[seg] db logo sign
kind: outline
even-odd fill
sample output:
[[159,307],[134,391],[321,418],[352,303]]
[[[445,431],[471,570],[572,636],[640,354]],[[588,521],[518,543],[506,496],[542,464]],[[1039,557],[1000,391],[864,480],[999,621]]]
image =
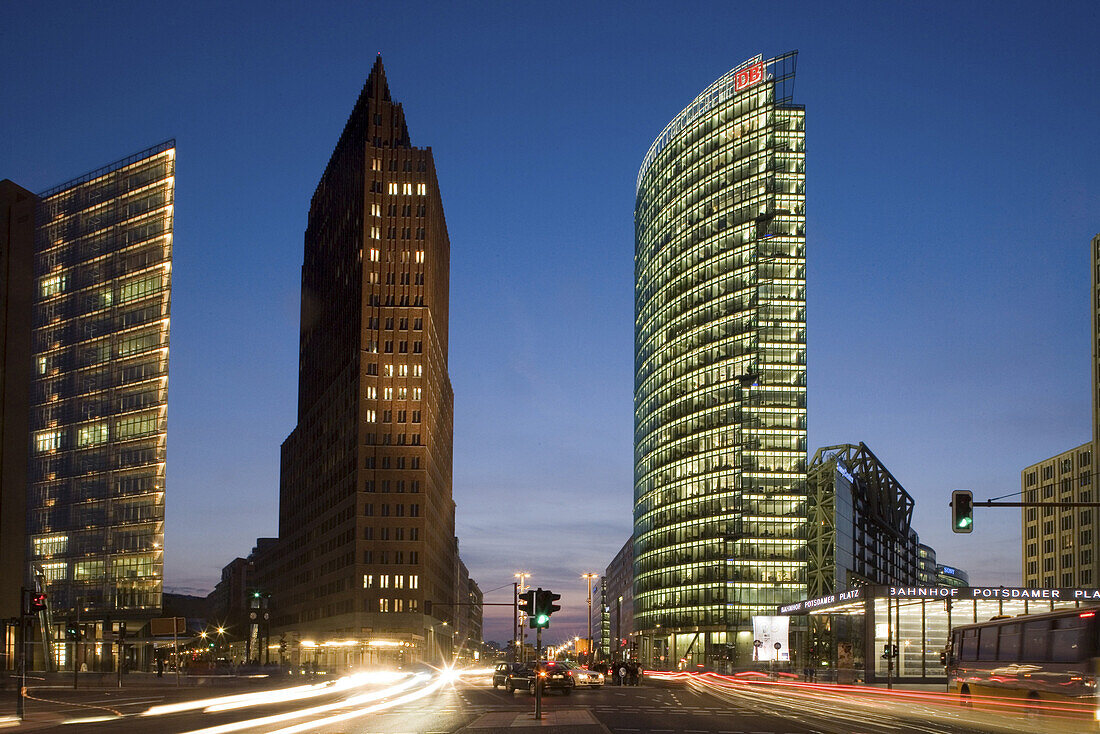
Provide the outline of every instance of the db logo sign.
[[755,85],[763,80],[763,64],[756,64],[735,73],[735,91],[739,92],[744,89]]

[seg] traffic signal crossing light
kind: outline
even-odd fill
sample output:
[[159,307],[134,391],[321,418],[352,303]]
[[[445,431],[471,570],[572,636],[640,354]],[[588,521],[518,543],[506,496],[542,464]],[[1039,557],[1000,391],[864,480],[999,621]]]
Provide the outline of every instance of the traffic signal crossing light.
[[971,533],[973,528],[973,493],[968,490],[955,490],[952,495],[951,507],[952,511],[952,530],[956,533]]
[[548,628],[550,617],[553,613],[561,609],[560,605],[553,603],[561,598],[560,594],[556,594],[549,590],[544,590],[540,588],[534,592],[534,608],[531,618],[530,626],[533,628]]
[[27,608],[27,614],[33,614],[45,611],[47,607],[47,597],[45,593],[33,591],[29,593]]
[[66,635],[69,640],[78,640],[80,636],[79,629],[75,621],[70,621],[66,623]]
[[[519,611],[533,618],[535,614],[536,604],[536,590],[530,590],[519,595]],[[534,627],[533,622],[531,627]]]

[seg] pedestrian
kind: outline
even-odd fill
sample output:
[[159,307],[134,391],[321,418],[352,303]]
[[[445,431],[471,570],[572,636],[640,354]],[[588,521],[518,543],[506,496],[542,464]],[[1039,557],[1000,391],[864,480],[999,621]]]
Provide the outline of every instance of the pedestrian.
[[156,662],[157,672],[157,677],[162,679],[164,670],[164,660],[162,656],[157,656]]
[[633,686],[638,686],[639,671],[639,667],[636,661],[630,661],[628,668],[630,685]]

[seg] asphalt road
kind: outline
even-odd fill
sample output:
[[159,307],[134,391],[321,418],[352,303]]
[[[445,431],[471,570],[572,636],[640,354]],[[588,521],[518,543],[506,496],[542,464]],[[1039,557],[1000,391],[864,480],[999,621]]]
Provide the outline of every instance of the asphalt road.
[[[230,734],[234,732],[281,734],[316,732],[323,734],[495,734],[520,730],[552,734],[845,734],[1014,732],[1087,731],[1084,721],[1071,724],[966,710],[951,702],[859,693],[819,687],[744,685],[719,688],[695,682],[657,682],[641,686],[575,690],[571,695],[549,694],[544,698],[544,720],[534,721],[531,694],[492,689],[487,677],[445,680],[423,677],[415,680],[358,682],[342,686],[297,687],[272,693],[192,689],[69,691],[31,691],[45,701],[29,701],[30,720],[7,731],[134,732],[161,734]],[[238,699],[224,700],[225,695],[239,695]]]

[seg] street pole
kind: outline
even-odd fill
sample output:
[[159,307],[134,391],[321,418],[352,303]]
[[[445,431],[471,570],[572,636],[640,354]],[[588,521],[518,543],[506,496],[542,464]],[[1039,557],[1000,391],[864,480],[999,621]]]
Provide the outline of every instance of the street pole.
[[[526,637],[525,627],[520,620],[518,626],[519,632],[520,652],[521,654],[517,661],[522,662],[526,662],[525,649],[525,635]],[[518,591],[526,591],[529,587],[525,584],[526,579],[530,578],[531,574],[525,571],[521,571],[514,574],[518,581]],[[517,597],[517,611],[518,609],[518,595]],[[518,618],[518,610],[517,612],[517,620]]]
[[26,588],[21,589],[21,605],[19,620],[19,662],[20,684],[18,688],[16,705],[17,715],[20,720],[25,719],[24,700],[24,694],[26,682],[25,669],[26,662],[25,635],[25,616],[24,612],[27,603],[26,596]]
[[538,627],[536,635],[536,652],[535,675],[535,720],[541,720],[542,716],[541,706],[542,700],[542,690],[543,686],[542,677],[542,667],[541,663],[542,653],[542,641],[541,643],[542,628]]
[[887,668],[887,688],[892,690],[893,665],[892,646],[892,625],[891,600],[887,597],[887,642],[886,646]]
[[596,574],[589,573],[584,575],[588,583],[588,596],[587,600],[588,614],[588,663],[590,668],[594,661],[592,614],[592,582]]
[[519,624],[518,601],[519,586],[518,582],[514,582],[514,594],[513,611],[514,615],[513,636],[513,662],[520,662],[518,645],[519,643]]
[[175,660],[175,676],[177,688],[180,686],[180,660],[178,634],[179,632],[179,617],[173,617],[173,631]]
[[76,630],[77,634],[73,642],[73,686],[74,690],[78,690],[78,676],[80,648],[79,649],[81,631],[80,616],[81,607],[78,604],[77,609]]

